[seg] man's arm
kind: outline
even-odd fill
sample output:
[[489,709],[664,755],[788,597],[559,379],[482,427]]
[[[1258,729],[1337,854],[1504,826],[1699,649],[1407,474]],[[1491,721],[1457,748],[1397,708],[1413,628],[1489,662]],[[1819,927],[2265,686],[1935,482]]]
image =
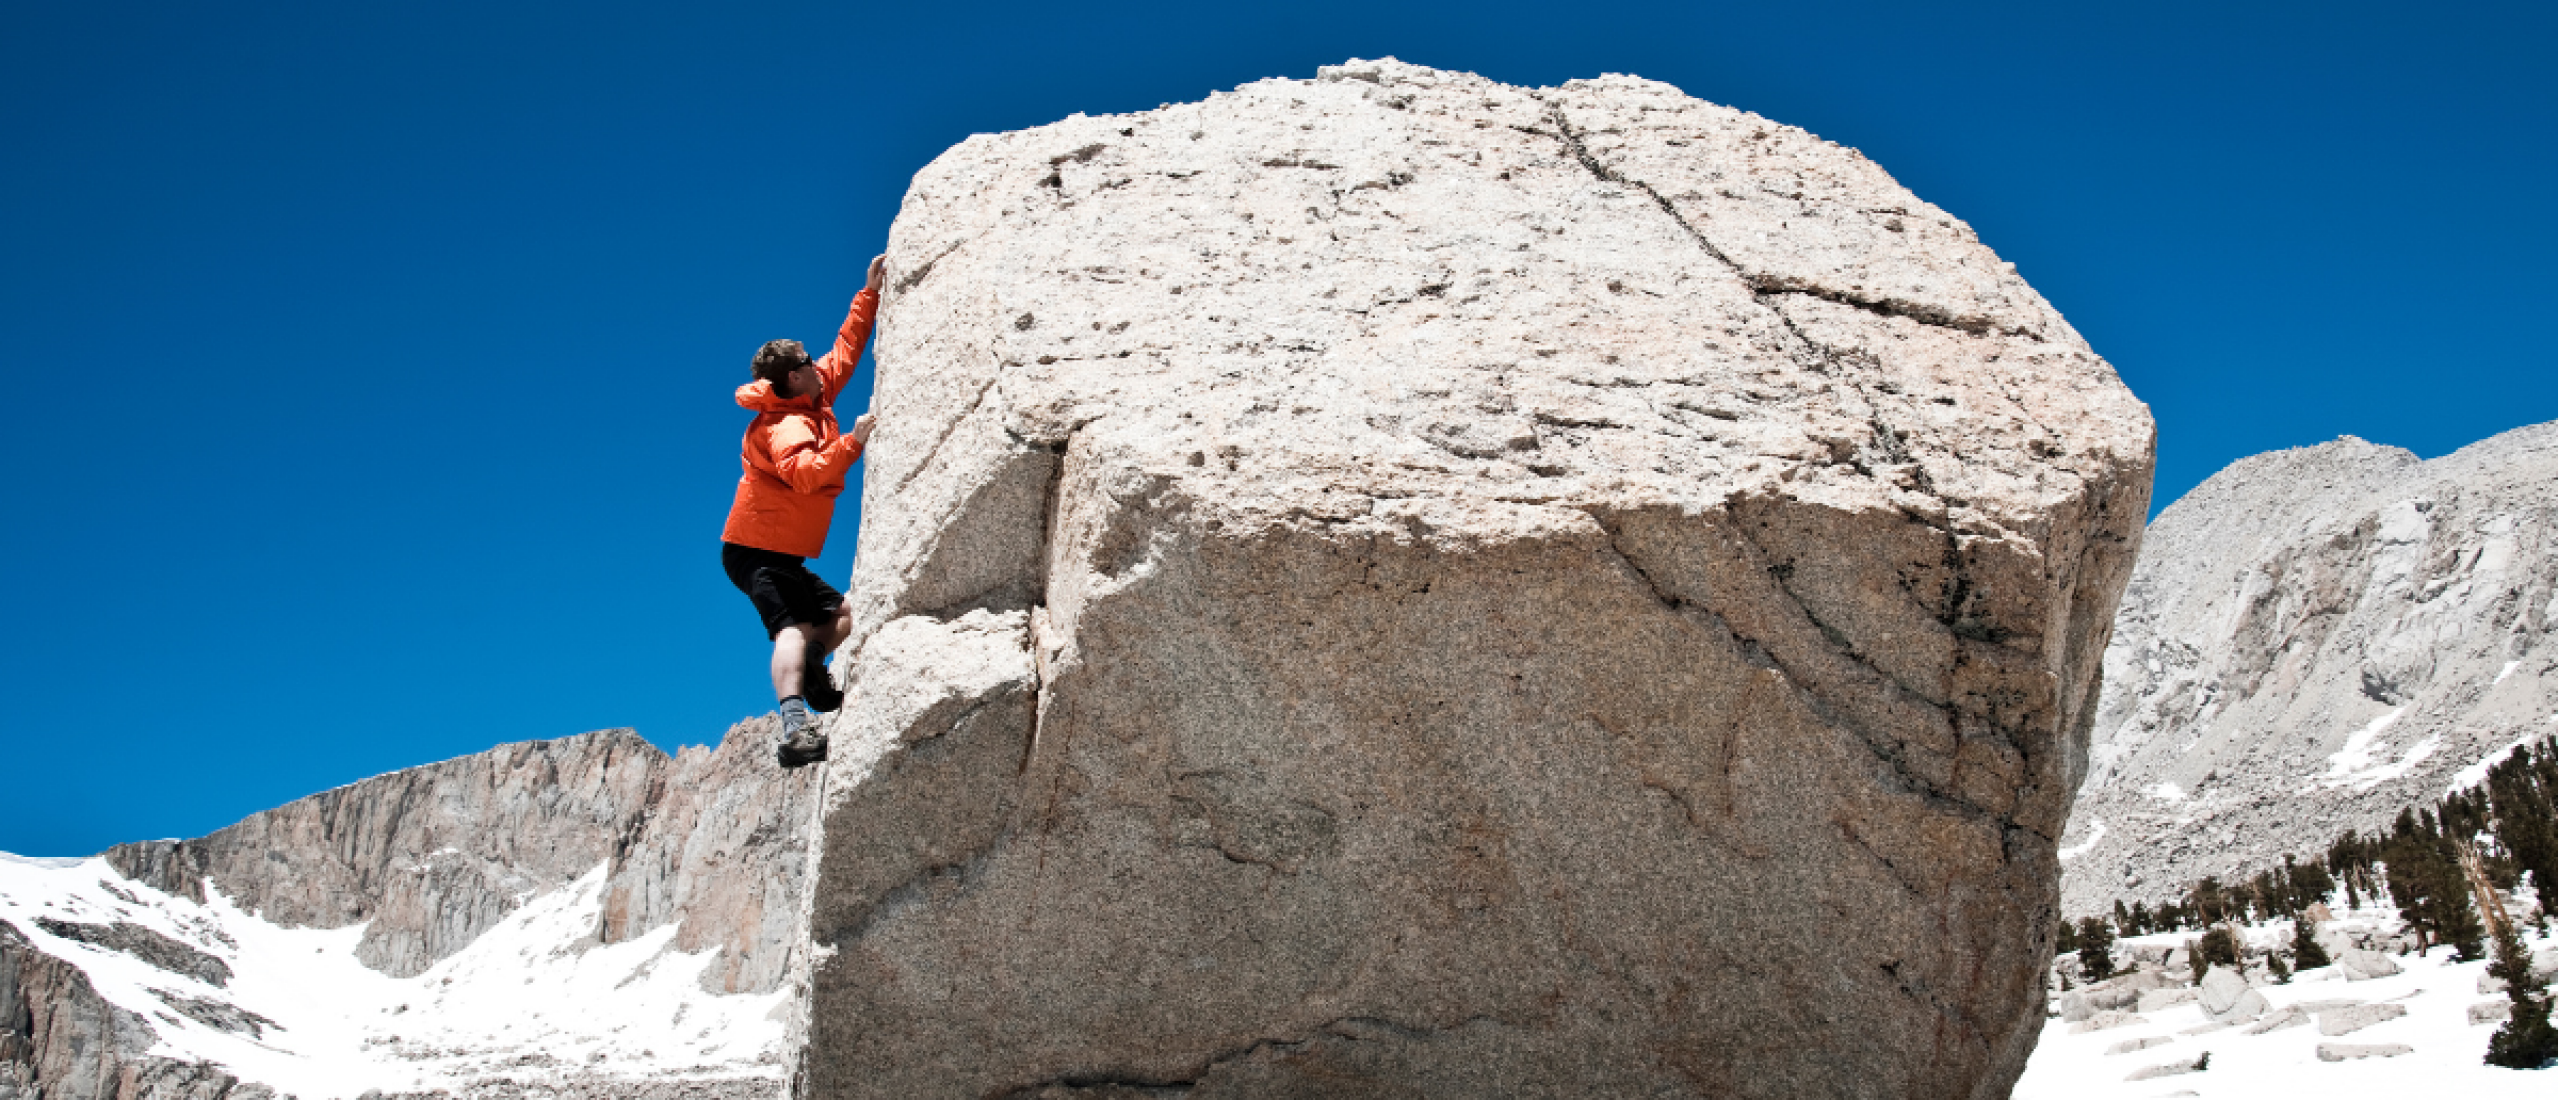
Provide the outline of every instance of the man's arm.
[[872,337],[884,273],[884,255],[874,258],[869,267],[865,286],[854,298],[832,350],[816,363],[823,383],[822,403],[831,405],[852,378],[862,353]]
[[772,462],[772,471],[794,490],[803,493],[814,493],[831,483],[841,484],[864,449],[864,440],[852,434],[842,434],[821,446],[808,422],[799,417],[788,417],[769,430],[768,449]]

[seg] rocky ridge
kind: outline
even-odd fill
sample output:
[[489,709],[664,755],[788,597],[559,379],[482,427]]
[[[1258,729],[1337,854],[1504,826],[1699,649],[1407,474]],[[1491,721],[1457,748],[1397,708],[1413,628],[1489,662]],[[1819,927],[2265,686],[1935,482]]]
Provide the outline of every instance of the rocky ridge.
[[629,730],[514,745],[353,783],[248,818],[200,839],[120,845],[105,854],[108,861],[132,880],[202,903],[208,880],[217,881],[237,905],[286,927],[366,926],[358,954],[366,964],[396,977],[413,976],[467,944],[503,918],[526,895],[555,889],[613,856],[616,845],[639,829],[667,761],[664,753]]
[[[693,746],[671,757],[625,729],[515,745],[366,780],[264,812],[201,839],[118,846],[96,860],[0,865],[0,1098],[251,1098],[290,1090],[307,1100],[369,1092],[487,1098],[535,1091],[751,1097],[778,1092],[780,1025],[766,1020],[802,950],[806,843],[814,781],[772,770],[773,722],[762,718],[733,728],[717,750]],[[613,1042],[639,1010],[705,1024],[678,1052]]]
[[2453,786],[2483,780],[2483,763],[2558,723],[2558,656],[2542,648],[2558,604],[2558,424],[2511,431],[2432,461],[2352,438],[2240,460],[2163,511],[2149,529],[2108,650],[2089,773],[2065,840],[2065,910],[2074,916],[2108,912],[2111,902],[2170,898],[2207,873],[2229,880],[2278,866],[2285,853],[2318,859],[2341,830],[2382,830],[2402,807],[2429,805]]
[[803,1095],[1218,1096],[1319,1092],[1344,1079],[1400,1094],[2002,1095],[2034,1042],[2057,883],[2053,849],[2081,776],[2099,658],[2147,507],[2149,417],[2061,318],[1965,228],[1853,151],[1626,76],[1530,90],[1389,61],[1354,63],[1159,110],[971,138],[920,173],[893,228],[847,678],[812,893]]

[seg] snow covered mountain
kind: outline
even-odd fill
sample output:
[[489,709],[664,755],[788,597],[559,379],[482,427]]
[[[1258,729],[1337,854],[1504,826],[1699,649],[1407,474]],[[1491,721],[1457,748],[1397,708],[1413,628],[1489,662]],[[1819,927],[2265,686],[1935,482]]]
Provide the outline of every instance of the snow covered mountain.
[[813,779],[772,770],[773,724],[759,719],[733,728],[718,751],[692,747],[671,758],[627,730],[521,744],[363,781],[277,808],[198,840],[128,845],[85,860],[0,859],[0,1100],[325,1098],[438,1094],[473,1098],[529,1095],[769,1097],[783,1090],[789,971],[803,948],[802,882]]
[[2164,511],[2146,532],[2139,562],[2115,621],[2087,774],[2061,847],[2065,914],[2105,913],[2113,901],[2168,899],[2205,874],[2233,879],[2277,866],[2286,852],[2315,859],[2342,829],[2379,830],[2403,807],[2431,804],[2453,786],[2482,782],[2487,762],[2558,727],[2558,650],[2543,647],[2558,607],[2558,423],[2510,431],[2433,461],[2355,439],[2249,457],[2220,472]]

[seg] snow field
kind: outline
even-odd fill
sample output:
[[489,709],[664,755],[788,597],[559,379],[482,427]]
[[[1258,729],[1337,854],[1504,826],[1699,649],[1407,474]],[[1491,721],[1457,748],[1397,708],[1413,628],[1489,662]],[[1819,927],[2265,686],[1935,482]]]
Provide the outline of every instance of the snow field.
[[[2017,1100],[2095,1100],[2176,1096],[2261,1100],[2270,1097],[2315,1096],[2322,1100],[2409,1100],[2420,1097],[2459,1097],[2465,1100],[2547,1100],[2558,1095],[2558,1070],[2518,1071],[2484,1065],[2483,1056],[2496,1024],[2470,1025],[2466,1010],[2479,1002],[2505,1002],[2505,995],[2476,992],[2488,962],[2452,963],[2450,949],[2437,947],[2426,956],[2390,956],[2404,969],[2392,977],[2350,982],[2333,966],[2301,971],[2290,984],[2259,986],[2277,1014],[2288,1006],[2331,1000],[2403,1004],[2408,1015],[2338,1036],[2323,1036],[2316,1021],[2256,1035],[2245,1034],[2246,1023],[2198,1034],[2185,1033],[2209,1024],[2199,1004],[2188,1003],[2141,1014],[2149,1022],[2079,1034],[2057,1016],[2049,1018],[2013,1096]],[[2412,1053],[2325,1063],[2316,1057],[2320,1043],[2355,1045],[2406,1044]],[[2131,1082],[2126,1077],[2149,1066],[2185,1061],[2206,1050],[2211,1057],[2205,1071]],[[2248,939],[2259,946],[2290,943],[2291,921],[2274,921],[2248,930]],[[2200,933],[2184,932],[2128,938],[2120,946],[2180,947]],[[2367,908],[2330,923],[2341,926],[2395,924]],[[2105,1053],[2118,1044],[2144,1038],[2166,1038],[2165,1043],[2124,1054]],[[2558,942],[2558,937],[2532,936],[2526,928],[2525,943],[2535,951]]]
[[[657,1079],[779,1077],[784,993],[720,996],[702,990],[698,978],[714,954],[675,951],[672,924],[620,945],[595,943],[607,870],[602,865],[567,887],[533,897],[462,951],[415,978],[393,978],[366,967],[354,957],[363,926],[324,930],[279,927],[236,907],[213,886],[204,905],[129,881],[102,860],[38,861],[0,855],[0,914],[42,951],[80,967],[105,1000],[146,1017],[158,1038],[150,1054],[218,1064],[233,1074],[306,1100],[342,1100],[375,1088],[392,1091],[444,1088],[496,1076],[527,1080],[574,1072]],[[40,916],[89,924],[136,923],[221,959],[234,971],[227,989],[159,969],[129,955],[53,935],[35,923]],[[170,1006],[156,991],[233,1005],[273,1023],[253,1033],[210,1026]]]

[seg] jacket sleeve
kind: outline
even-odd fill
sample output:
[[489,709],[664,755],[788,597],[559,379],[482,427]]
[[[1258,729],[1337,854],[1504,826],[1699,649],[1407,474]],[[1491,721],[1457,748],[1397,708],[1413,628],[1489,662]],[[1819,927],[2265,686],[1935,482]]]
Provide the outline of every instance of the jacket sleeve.
[[823,384],[823,402],[830,406],[852,378],[861,356],[872,336],[879,302],[879,292],[866,287],[854,297],[832,350],[817,363]]
[[814,493],[831,484],[841,484],[863,451],[863,444],[848,434],[838,435],[832,440],[820,445],[810,424],[804,418],[790,417],[771,428],[768,444],[773,473],[798,493]]

